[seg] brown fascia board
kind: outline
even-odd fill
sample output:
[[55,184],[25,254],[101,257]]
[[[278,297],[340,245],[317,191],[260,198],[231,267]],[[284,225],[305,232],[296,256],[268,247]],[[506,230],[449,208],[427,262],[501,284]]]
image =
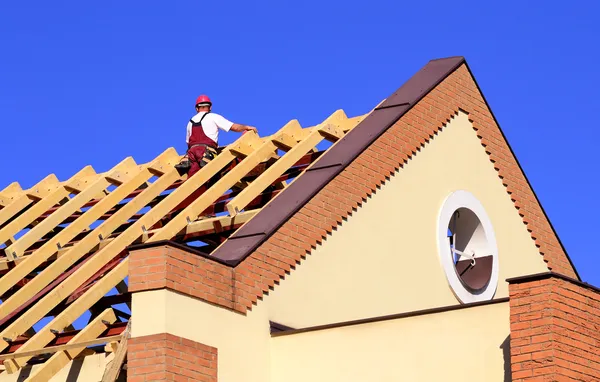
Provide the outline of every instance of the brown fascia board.
[[367,117],[326,152],[298,178],[268,204],[250,221],[241,227],[210,255],[209,257],[236,267],[273,233],[380,136],[428,93],[465,62],[465,58],[460,56],[433,60],[429,62],[380,105]]

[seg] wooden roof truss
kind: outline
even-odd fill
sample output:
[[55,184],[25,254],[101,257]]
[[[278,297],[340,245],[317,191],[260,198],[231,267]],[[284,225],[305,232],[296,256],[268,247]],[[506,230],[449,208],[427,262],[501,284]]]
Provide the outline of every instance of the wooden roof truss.
[[[0,192],[0,252],[5,253],[0,258],[0,358],[7,373],[15,373],[28,363],[46,361],[25,381],[47,381],[73,358],[90,351],[89,346],[104,343],[117,354],[130,314],[117,308],[117,304],[130,303],[125,281],[128,274],[127,247],[133,244],[171,239],[181,242],[200,241],[205,245],[198,249],[209,253],[246,222],[321,155],[315,147],[323,140],[334,142],[340,139],[367,115],[348,119],[341,109],[319,124],[305,129],[295,120],[289,122],[273,135],[262,138],[252,132],[244,134],[232,144],[219,149],[219,155],[189,179],[179,175],[174,166],[182,157],[171,147],[150,162],[140,165],[129,157],[105,173],[96,173],[90,165],[62,183],[52,174],[25,191],[15,182]],[[89,321],[81,330],[74,330],[73,323],[87,312],[91,313]],[[114,367],[105,373],[106,381],[119,373]],[[37,331],[32,329],[43,320],[50,320]],[[209,181],[213,183],[205,190],[200,188]],[[202,218],[207,214],[217,214],[216,218]],[[51,358],[39,359],[43,354],[51,354]],[[117,357],[124,358],[123,349]]]

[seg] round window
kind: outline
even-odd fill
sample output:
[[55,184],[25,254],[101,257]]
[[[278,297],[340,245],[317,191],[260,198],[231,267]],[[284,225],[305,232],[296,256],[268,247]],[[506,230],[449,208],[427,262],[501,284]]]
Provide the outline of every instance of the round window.
[[494,296],[498,281],[498,260],[495,236],[491,223],[480,202],[471,194],[465,191],[457,191],[450,195],[443,205],[438,224],[438,237],[439,255],[449,283],[454,293],[460,301],[464,303],[488,300]]

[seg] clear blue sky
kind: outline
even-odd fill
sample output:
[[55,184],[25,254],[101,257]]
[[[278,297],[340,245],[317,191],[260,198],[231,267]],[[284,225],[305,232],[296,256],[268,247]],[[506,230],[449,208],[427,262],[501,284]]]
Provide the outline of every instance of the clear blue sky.
[[[340,107],[350,116],[364,113],[393,91],[430,59],[458,55],[465,56],[546,210],[584,280],[600,285],[598,253],[598,168],[595,162],[600,136],[596,113],[600,108],[598,64],[600,57],[598,46],[600,2],[591,0],[566,2],[524,1],[487,2],[483,1],[237,1],[22,1],[2,2],[0,8],[0,122],[1,136],[0,189],[17,180],[26,188],[53,172],[63,181],[89,163],[98,171],[105,171],[129,155],[142,164],[172,145],[183,152],[185,125],[192,114],[196,95],[208,92],[216,104],[214,109],[232,120],[257,126],[263,135],[271,133],[295,117],[305,126],[318,122]],[[235,134],[223,137],[222,143],[229,143]]]

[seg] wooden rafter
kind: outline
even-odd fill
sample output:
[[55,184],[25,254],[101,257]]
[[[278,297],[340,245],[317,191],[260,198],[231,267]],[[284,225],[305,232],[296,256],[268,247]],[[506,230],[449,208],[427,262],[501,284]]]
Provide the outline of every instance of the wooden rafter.
[[[117,320],[114,311],[110,308],[105,310],[93,320],[83,329],[62,349],[55,352],[53,356],[44,363],[42,367],[37,370],[26,379],[25,382],[44,382],[48,381],[73,359],[79,355],[88,345],[81,345],[85,341],[98,340],[97,337],[103,333],[108,328],[108,324],[112,324]],[[16,352],[16,355],[23,355]],[[101,340],[106,342],[106,339]]]
[[[54,337],[54,332],[62,332],[66,326],[72,323],[96,302],[122,280],[127,276],[128,266],[128,260],[126,259],[117,266],[110,272],[97,282],[72,304],[63,311],[25,343],[15,354],[43,347],[49,343]],[[16,338],[18,332],[23,331],[22,326],[32,319],[30,312],[45,309],[51,304],[55,294],[50,294],[43,299],[31,308],[21,317],[1,333],[2,337],[12,337]],[[4,363],[8,372],[14,372],[18,369],[26,364],[30,357],[21,357],[13,359],[7,360]],[[8,346],[8,342],[1,340],[0,345],[3,349]],[[63,283],[56,288],[60,289]],[[57,289],[56,294],[61,292]]]

